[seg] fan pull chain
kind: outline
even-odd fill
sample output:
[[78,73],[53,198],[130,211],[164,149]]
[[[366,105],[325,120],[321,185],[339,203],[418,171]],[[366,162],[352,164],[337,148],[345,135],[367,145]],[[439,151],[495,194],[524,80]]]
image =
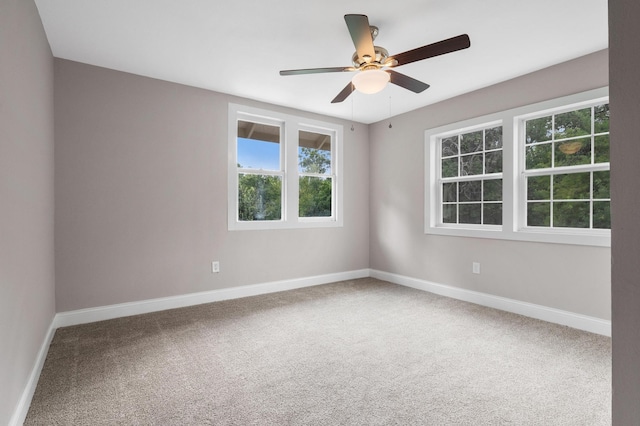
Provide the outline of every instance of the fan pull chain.
[[351,127],[351,131],[353,131],[355,130],[353,122],[354,120],[354,96],[352,96],[351,99],[351,120],[352,122]]
[[390,129],[392,128],[391,117],[391,96],[389,96],[389,123],[388,128]]

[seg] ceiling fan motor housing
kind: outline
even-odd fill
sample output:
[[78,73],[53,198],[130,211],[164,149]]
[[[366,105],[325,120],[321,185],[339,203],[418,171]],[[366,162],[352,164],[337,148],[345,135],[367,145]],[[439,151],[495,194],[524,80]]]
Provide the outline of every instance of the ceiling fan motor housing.
[[368,65],[377,65],[377,67],[382,67],[389,56],[388,52],[385,48],[378,46],[374,46],[375,58],[371,58],[366,55],[365,54],[363,58],[359,57],[357,51],[352,55],[352,61],[355,67],[358,68]]

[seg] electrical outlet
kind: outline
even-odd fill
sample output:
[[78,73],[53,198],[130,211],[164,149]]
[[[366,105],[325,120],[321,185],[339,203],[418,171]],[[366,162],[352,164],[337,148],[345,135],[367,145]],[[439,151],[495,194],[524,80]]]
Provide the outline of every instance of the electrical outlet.
[[472,272],[475,274],[480,274],[480,263],[478,262],[473,262],[472,265]]
[[219,261],[213,261],[211,265],[211,269],[212,273],[219,273],[220,271],[220,265]]

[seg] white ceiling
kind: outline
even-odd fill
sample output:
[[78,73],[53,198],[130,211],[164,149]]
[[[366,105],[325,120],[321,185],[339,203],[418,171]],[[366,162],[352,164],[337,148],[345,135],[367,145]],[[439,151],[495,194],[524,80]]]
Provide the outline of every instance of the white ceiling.
[[[364,123],[371,123],[608,47],[607,0],[405,0],[387,1],[355,0],[327,0],[310,2],[292,0],[35,0],[54,56],[80,62],[203,88]],[[386,48],[391,55],[465,33],[471,37],[471,48],[396,68],[400,72],[430,84],[430,88],[419,94],[391,85],[373,96],[355,92],[342,104],[329,103],[350,82],[351,73],[314,74],[282,77],[277,71],[285,69],[350,66],[354,47],[343,18],[348,13],[365,14],[380,31],[375,44]]]

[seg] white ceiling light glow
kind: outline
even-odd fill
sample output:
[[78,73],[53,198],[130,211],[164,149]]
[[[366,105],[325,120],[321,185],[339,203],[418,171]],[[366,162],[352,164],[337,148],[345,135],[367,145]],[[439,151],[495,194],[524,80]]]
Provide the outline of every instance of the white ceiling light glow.
[[382,91],[388,83],[390,79],[390,75],[385,71],[378,69],[374,69],[370,70],[363,70],[359,72],[353,77],[352,82],[357,91],[367,94],[373,94]]

